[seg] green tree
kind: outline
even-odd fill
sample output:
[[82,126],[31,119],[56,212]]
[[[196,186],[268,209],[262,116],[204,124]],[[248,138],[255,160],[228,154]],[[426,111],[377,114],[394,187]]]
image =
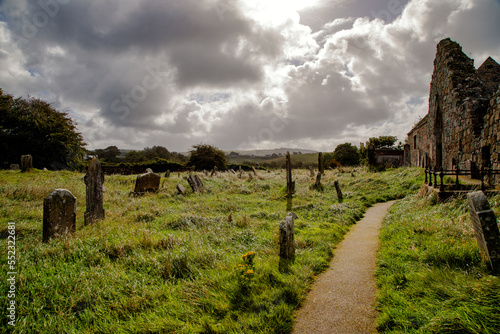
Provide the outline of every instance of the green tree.
[[56,110],[48,103],[40,99],[34,98],[25,99],[21,98],[14,99],[12,95],[6,94],[0,89],[0,151],[1,161],[5,167],[13,163],[19,163],[20,156],[24,154],[32,154],[34,167],[39,168],[47,167],[60,168],[75,168],[82,159],[85,153],[83,137],[77,130],[75,125],[67,114]]
[[225,154],[223,151],[213,146],[204,144],[193,145],[194,150],[190,151],[191,155],[187,165],[192,166],[196,166],[196,170],[211,170],[215,165],[220,170],[226,170],[227,162]]
[[133,150],[133,151],[126,152],[124,162],[128,162],[133,163],[143,162],[147,160],[146,156],[144,155],[143,151],[137,151]]
[[359,165],[361,156],[357,147],[350,144],[349,142],[344,144],[338,145],[333,153],[333,159],[339,163],[344,166],[354,166]]
[[143,151],[144,154],[148,160],[152,160],[156,158],[162,158],[160,159],[170,160],[172,157],[170,153],[165,147],[159,146],[154,146],[151,148],[146,147]]
[[397,140],[397,136],[380,136],[378,137],[379,138],[375,137],[370,138],[366,145],[368,147],[369,145],[373,145],[377,150],[377,148],[390,147],[394,147],[395,144]]
[[93,152],[99,157],[99,159],[103,160],[107,162],[117,162],[118,160],[117,156],[121,154],[120,150],[115,146],[110,146],[105,149],[97,149]]

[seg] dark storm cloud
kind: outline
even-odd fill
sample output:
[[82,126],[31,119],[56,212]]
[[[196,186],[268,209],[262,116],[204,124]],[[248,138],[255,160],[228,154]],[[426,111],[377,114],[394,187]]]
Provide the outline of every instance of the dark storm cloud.
[[[144,127],[153,125],[154,118],[168,111],[169,99],[176,94],[175,90],[195,86],[221,87],[257,83],[262,79],[262,62],[280,53],[280,35],[273,31],[267,31],[253,26],[253,22],[242,15],[235,6],[221,21],[217,11],[217,1],[161,1],[151,0],[136,2],[90,0],[86,1],[52,0],[47,7],[34,2],[9,2],[4,4],[2,11],[6,12],[11,31],[18,36],[25,36],[22,46],[25,58],[25,66],[40,74],[50,76],[50,87],[59,95],[83,103],[90,98],[99,104],[100,113],[115,125]],[[59,48],[60,54],[53,54],[50,48]],[[172,71],[171,75],[163,75],[167,68]],[[159,63],[163,68],[158,71]]]
[[[0,0],[0,87],[12,94],[40,96],[69,111],[92,148],[113,145],[129,149],[161,144],[175,151],[184,151],[194,144],[205,142],[226,149],[298,145],[304,148],[330,150],[333,145],[348,141],[355,143],[383,134],[398,135],[401,141],[416,120],[425,114],[436,44],[443,38],[450,37],[460,43],[478,66],[488,55],[500,61],[500,6],[497,0],[374,0],[324,0],[296,15],[275,21],[265,13],[266,3],[247,0],[151,0],[137,1],[115,0],[104,1],[92,0]],[[253,8],[261,12],[256,16],[241,8]]]

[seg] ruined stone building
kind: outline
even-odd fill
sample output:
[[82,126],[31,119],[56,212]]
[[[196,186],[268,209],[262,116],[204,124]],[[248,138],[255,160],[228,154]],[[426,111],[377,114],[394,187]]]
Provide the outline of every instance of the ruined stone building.
[[423,119],[418,122],[408,134],[408,143],[410,147],[411,165],[424,167],[428,166],[451,170],[458,164],[460,170],[487,167],[500,170],[500,65],[490,57],[476,70],[473,60],[463,53],[460,45],[449,39],[444,39],[438,44],[429,96],[429,112]]

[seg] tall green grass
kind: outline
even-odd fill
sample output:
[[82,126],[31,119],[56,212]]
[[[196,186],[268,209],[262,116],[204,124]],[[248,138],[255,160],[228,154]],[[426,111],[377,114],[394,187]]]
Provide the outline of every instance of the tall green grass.
[[[380,290],[378,298],[380,314],[378,321],[378,329],[382,333],[500,333],[500,279],[490,275],[481,258],[470,220],[466,198],[462,197],[450,200],[441,204],[436,204],[434,199],[421,196],[410,196],[395,205],[384,221],[381,234],[381,250],[378,256],[378,264],[377,277]],[[500,195],[489,200],[498,217],[500,206]]]
[[[293,312],[301,304],[315,276],[326,269],[334,248],[355,221],[374,203],[403,197],[416,191],[422,181],[422,172],[417,169],[401,169],[380,173],[372,173],[360,168],[354,174],[329,171],[323,179],[324,189],[320,191],[309,189],[315,180],[311,179],[308,171],[294,171],[297,192],[293,200],[292,209],[300,217],[296,222],[296,258],[288,273],[279,272],[278,243],[278,225],[289,209],[286,197],[285,173],[281,171],[262,172],[253,180],[241,179],[227,172],[213,178],[202,178],[208,191],[198,194],[178,195],[175,187],[178,182],[189,188],[186,180],[175,176],[162,181],[159,193],[137,197],[129,196],[135,185],[135,176],[106,176],[104,200],[106,220],[84,227],[85,193],[83,174],[68,172],[45,172],[37,170],[30,173],[0,171],[0,248],[7,250],[7,225],[9,221],[16,223],[17,249],[17,322],[13,332],[21,333],[289,333],[293,326]],[[77,197],[77,230],[76,235],[42,244],[42,200],[55,188],[67,188]],[[333,180],[339,180],[344,193],[344,202],[337,201]],[[0,262],[3,278],[7,270],[7,258],[4,251]],[[5,311],[8,300],[5,293],[0,296],[0,308]],[[1,332],[12,330],[3,316]],[[8,291],[8,281],[0,280],[1,291]],[[250,265],[245,254],[255,252]]]

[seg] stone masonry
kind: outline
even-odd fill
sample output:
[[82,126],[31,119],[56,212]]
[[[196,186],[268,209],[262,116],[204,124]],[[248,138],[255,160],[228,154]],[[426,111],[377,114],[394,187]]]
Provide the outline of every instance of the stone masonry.
[[[474,66],[474,61],[465,54],[459,44],[449,39],[444,39],[438,44],[429,96],[429,112],[408,134],[408,142],[410,146],[411,164],[414,166],[443,168],[451,171],[457,162],[461,169],[470,169],[473,164],[478,168],[487,167],[499,168],[500,137],[499,133],[500,71],[500,65],[490,57],[476,70]],[[499,180],[489,179],[494,182]]]

